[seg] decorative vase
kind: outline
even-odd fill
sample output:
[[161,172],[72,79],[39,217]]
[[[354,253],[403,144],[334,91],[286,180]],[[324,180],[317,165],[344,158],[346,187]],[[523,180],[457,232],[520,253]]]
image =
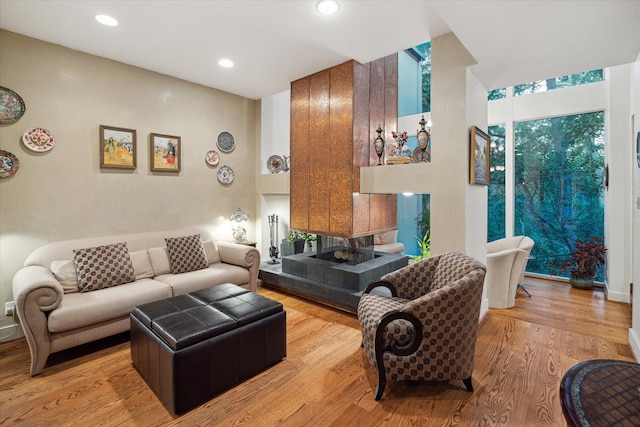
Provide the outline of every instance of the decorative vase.
[[379,161],[378,165],[382,165],[381,160],[382,155],[384,152],[385,141],[384,140],[381,136],[382,131],[383,131],[380,125],[376,131],[378,134],[374,141],[374,147],[379,160]]
[[427,123],[424,118],[422,115],[422,119],[419,123],[421,127],[421,129],[417,131],[417,135],[418,145],[419,146],[421,150],[425,151],[428,145],[429,140],[430,136],[428,131],[425,128],[426,123]]
[[572,287],[579,289],[586,290],[590,290],[593,288],[594,278],[587,278],[575,275],[574,273],[570,273],[569,283],[570,283]]

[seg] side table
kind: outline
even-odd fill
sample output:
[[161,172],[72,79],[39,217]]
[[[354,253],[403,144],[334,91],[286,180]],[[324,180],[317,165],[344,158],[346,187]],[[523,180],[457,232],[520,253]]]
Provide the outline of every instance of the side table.
[[640,426],[640,364],[632,362],[616,360],[588,360],[571,367],[565,374],[560,385],[560,397],[563,413],[569,426]]
[[256,247],[257,243],[258,242],[252,241],[244,241],[242,242],[232,242],[234,243],[248,246],[255,247]]

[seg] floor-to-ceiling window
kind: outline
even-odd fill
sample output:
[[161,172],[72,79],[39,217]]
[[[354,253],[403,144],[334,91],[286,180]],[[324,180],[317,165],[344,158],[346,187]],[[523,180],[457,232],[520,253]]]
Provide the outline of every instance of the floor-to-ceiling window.
[[[420,127],[420,120],[424,117],[427,122],[430,118],[431,102],[431,43],[428,42],[403,51],[398,53],[398,110],[399,122],[397,132],[408,131],[409,138],[404,144],[413,152],[418,145],[417,136],[417,131]],[[405,253],[409,255],[421,255],[419,242],[429,238],[430,217],[429,194],[398,195],[398,240],[405,245]],[[416,134],[412,130],[416,128]]]
[[488,235],[487,239],[489,242],[495,240],[505,237],[505,211],[506,207],[505,178],[505,172],[506,168],[505,164],[506,146],[505,138],[506,128],[504,124],[489,126],[488,131],[491,140],[490,145],[490,184],[488,190]]
[[[490,91],[487,99],[508,103],[509,108],[501,109],[511,115],[502,124],[502,117],[495,118],[488,130],[492,140],[491,161],[492,166],[488,205],[488,241],[510,235],[529,235],[536,243],[527,266],[527,272],[565,276],[569,274],[553,268],[553,264],[560,264],[570,253],[576,240],[593,236],[604,237],[603,175],[604,171],[604,112],[598,111],[584,113],[584,106],[572,102],[579,97],[566,97],[571,101],[543,108],[549,98],[527,95],[600,81],[603,77],[602,69],[588,72],[528,83],[509,88]],[[546,110],[555,112],[549,117],[543,117]],[[597,279],[604,280],[603,273],[599,272]]]
[[603,171],[604,167],[604,114],[600,112],[558,117],[514,123],[515,158],[514,192],[515,196],[514,235],[528,235],[536,242],[533,259],[529,260],[527,271],[544,274],[569,275],[560,271],[555,271],[553,265],[562,263],[572,251],[576,240],[583,240],[593,236],[604,237]]

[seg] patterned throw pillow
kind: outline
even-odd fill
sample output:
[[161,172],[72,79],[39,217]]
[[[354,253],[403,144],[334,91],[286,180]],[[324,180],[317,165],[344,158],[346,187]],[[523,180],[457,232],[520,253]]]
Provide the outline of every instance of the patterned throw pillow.
[[171,238],[165,238],[171,264],[172,272],[175,274],[208,268],[208,263],[207,256],[202,243],[200,235],[196,235]]
[[126,242],[108,245],[74,250],[74,257],[73,262],[77,272],[78,286],[81,292],[86,292],[119,285],[135,281],[135,273]]

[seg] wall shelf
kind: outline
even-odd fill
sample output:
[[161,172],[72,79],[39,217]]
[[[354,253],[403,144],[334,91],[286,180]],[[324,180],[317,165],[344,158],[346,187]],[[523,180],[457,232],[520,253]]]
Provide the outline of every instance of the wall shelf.
[[290,192],[290,173],[278,173],[276,174],[264,174],[260,175],[256,183],[257,190],[258,194],[281,194],[288,195]]

